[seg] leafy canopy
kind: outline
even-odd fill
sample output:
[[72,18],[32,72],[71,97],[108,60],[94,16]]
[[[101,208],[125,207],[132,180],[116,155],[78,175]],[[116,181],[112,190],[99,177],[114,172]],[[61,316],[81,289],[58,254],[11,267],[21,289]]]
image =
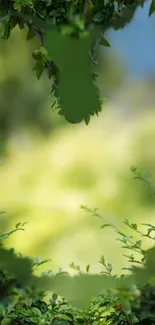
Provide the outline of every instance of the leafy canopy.
[[[63,115],[70,123],[78,123],[85,119],[85,124],[89,124],[90,116],[100,113],[102,105],[96,82],[96,76],[94,72],[94,61],[96,50],[99,44],[106,46],[110,46],[104,35],[108,28],[112,28],[116,30],[122,28],[131,21],[138,6],[143,6],[146,0],[66,0],[0,0],[0,37],[4,40],[8,39],[13,29],[17,24],[22,31],[27,26],[28,30],[27,39],[28,40],[35,36],[39,37],[42,46],[34,51],[33,56],[36,62],[34,68],[37,78],[40,78],[44,70],[46,70],[50,79],[52,80],[52,109],[59,109],[59,114]],[[152,0],[149,12],[150,16],[155,10],[155,1]]]

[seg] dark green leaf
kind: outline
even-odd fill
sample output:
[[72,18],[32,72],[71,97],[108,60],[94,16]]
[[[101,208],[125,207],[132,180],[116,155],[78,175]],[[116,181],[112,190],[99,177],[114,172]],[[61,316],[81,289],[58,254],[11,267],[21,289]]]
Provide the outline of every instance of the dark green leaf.
[[42,74],[44,69],[44,65],[41,63],[43,62],[37,61],[33,69],[34,70],[36,71],[36,75],[38,79],[39,80]]
[[61,14],[62,13],[58,10],[52,10],[49,14],[49,16],[59,17]]
[[22,224],[20,222],[15,225],[16,229]]
[[90,265],[87,265],[86,267],[86,271],[88,274],[90,267]]
[[105,39],[103,38],[101,39],[99,44],[107,47],[110,47],[110,45],[108,41]]
[[149,11],[149,16],[150,16],[154,13],[155,9],[155,0],[152,0],[151,5]]
[[27,40],[33,39],[32,38],[35,36],[34,32],[30,29],[29,28],[27,35]]
[[85,122],[87,126],[88,125],[90,121],[90,116],[88,116],[85,118]]
[[5,41],[6,40],[9,38],[11,30],[10,29],[10,24],[8,23],[3,23],[3,27],[4,29],[2,37]]
[[131,224],[132,229],[137,230],[137,224]]
[[96,22],[100,22],[104,20],[105,16],[105,14],[101,12],[99,12],[95,14],[93,18],[93,21]]
[[18,25],[19,27],[23,32],[24,28],[24,24],[23,20],[19,20]]
[[7,15],[2,17],[0,17],[0,22],[9,22],[10,18],[10,14]]
[[101,227],[101,228],[110,227],[112,225],[110,224],[103,224]]

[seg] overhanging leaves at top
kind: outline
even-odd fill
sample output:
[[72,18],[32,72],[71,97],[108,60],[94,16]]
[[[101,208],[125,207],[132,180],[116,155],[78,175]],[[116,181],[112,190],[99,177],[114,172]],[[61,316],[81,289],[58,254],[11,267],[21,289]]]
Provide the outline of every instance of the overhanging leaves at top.
[[[143,6],[146,0],[104,0],[72,0],[68,1],[64,0],[6,0],[0,0],[0,23],[3,28],[0,28],[1,38],[7,41],[13,29],[17,24],[22,31],[27,26],[29,31],[26,39],[30,39],[35,35],[40,39],[42,47],[45,34],[45,25],[52,30],[56,26],[61,29],[62,26],[69,31],[69,35],[71,35],[75,42],[68,43],[69,39],[64,44],[64,56],[61,60],[61,67],[58,66],[56,43],[60,42],[60,37],[57,32],[57,42],[52,44],[52,50],[50,54],[50,59],[43,54],[36,56],[32,56],[37,60],[34,69],[39,80],[44,70],[46,70],[50,79],[52,79],[52,96],[57,98],[56,106],[54,103],[56,98],[52,98],[54,107],[59,109],[59,111],[69,122],[74,123],[84,120],[88,124],[91,116],[98,113],[101,109],[101,104],[95,83],[95,76],[91,77],[90,66],[88,70],[89,53],[92,48],[96,50],[98,44],[109,45],[109,43],[104,41],[104,34],[108,28],[112,28],[116,30],[122,28],[131,21],[138,6]],[[88,33],[94,29],[96,32],[96,39],[93,45],[91,42],[87,42],[89,38],[84,42],[81,38],[81,32]],[[150,16],[155,10],[155,1],[152,0],[149,13]],[[73,51],[73,43],[75,44],[77,52]],[[83,55],[87,49],[87,60]],[[74,57],[71,62],[71,58],[74,52]],[[66,54],[68,57],[68,67],[67,69],[67,59]],[[37,22],[38,18],[40,21],[38,26]],[[79,52],[79,58],[76,57]],[[63,71],[58,71],[62,69],[63,64]],[[69,46],[67,49],[67,43]]]

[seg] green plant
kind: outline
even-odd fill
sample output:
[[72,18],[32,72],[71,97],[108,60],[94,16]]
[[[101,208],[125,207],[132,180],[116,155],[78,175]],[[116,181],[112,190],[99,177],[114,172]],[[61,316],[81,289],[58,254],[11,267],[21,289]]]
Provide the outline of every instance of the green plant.
[[[96,75],[94,72],[95,57],[98,44],[105,46],[110,46],[104,35],[108,28],[113,28],[116,30],[122,28],[131,21],[138,5],[143,7],[145,0],[111,0],[107,1],[81,0],[58,1],[46,0],[1,0],[0,7],[1,38],[7,41],[13,28],[17,25],[22,31],[27,25],[28,31],[27,38],[28,40],[35,36],[39,37],[41,44],[41,48],[34,51],[33,56],[36,62],[34,68],[38,79],[40,78],[44,70],[46,70],[50,79],[53,79],[52,84],[52,96],[54,96],[52,107],[59,110],[59,114],[63,115],[70,123],[77,123],[83,120],[88,124],[91,115],[98,114],[101,110],[101,102],[100,97],[96,83]],[[150,16],[155,10],[155,2],[152,0],[149,13]]]
[[[81,270],[80,266],[76,265],[72,262],[69,266],[76,271],[79,275],[71,278],[68,273],[61,269],[55,274],[53,271],[43,272],[39,278],[34,275],[34,270],[50,260],[33,259],[29,257],[24,258],[21,254],[17,254],[13,249],[7,251],[3,246],[3,241],[16,231],[24,231],[23,224],[16,224],[15,229],[0,234],[0,320],[2,325],[10,324],[11,325],[34,324],[59,325],[84,324],[91,325],[155,325],[155,264],[154,259],[155,247],[148,250],[143,248],[143,238],[146,237],[151,240],[155,241],[155,226],[151,224],[142,224],[146,229],[145,233],[137,224],[125,219],[124,223],[126,227],[140,237],[138,240],[132,235],[128,235],[125,230],[119,229],[115,223],[108,222],[96,209],[92,209],[82,206],[81,208],[102,220],[101,228],[104,229],[108,227],[112,228],[119,238],[117,238],[121,243],[123,249],[131,251],[130,255],[124,254],[131,266],[122,268],[123,272],[119,278],[114,272],[112,264],[106,262],[106,258],[102,255],[99,262],[103,267],[100,275],[90,275],[90,265],[87,265],[85,270]],[[48,302],[46,295],[50,288],[51,299]],[[132,169],[132,171],[138,173],[139,178],[140,172]],[[82,309],[77,306],[87,307]],[[152,184],[151,178],[148,184]],[[127,271],[129,275],[123,273]]]
[[[130,325],[134,324],[145,325],[153,325],[155,318],[155,283],[152,277],[140,285],[133,284],[128,286],[126,281],[119,287],[110,287],[105,290],[100,289],[87,308],[82,310],[69,304],[63,297],[53,293],[49,302],[46,298],[46,291],[41,289],[36,285],[40,282],[30,281],[21,283],[21,279],[16,269],[12,268],[10,270],[0,269],[0,319],[2,325],[9,324],[36,324],[57,325],[61,324],[66,325],[72,324],[116,325]],[[131,242],[131,238],[116,227],[116,225],[108,223],[97,211],[82,207],[87,211],[93,213],[94,216],[101,218],[104,223],[101,228],[112,227],[119,236],[124,248],[140,254],[140,261],[134,259],[133,255],[127,256],[130,263],[138,263],[144,264],[146,259],[148,266],[151,261],[151,267],[155,264],[149,249],[149,251],[142,249],[141,244]],[[155,239],[150,233],[155,231],[153,225],[149,225],[145,234],[139,231],[137,225],[126,220],[125,225],[142,236],[146,236],[152,240]],[[102,255],[100,261],[106,271],[100,272],[108,274],[108,278],[117,279],[117,275],[113,274],[113,269],[111,264],[107,264],[104,257]],[[32,275],[36,268],[50,260],[44,260],[27,258],[27,261],[30,263]],[[19,230],[23,230],[23,225],[17,224],[15,228],[11,231],[6,232],[0,235],[1,241],[1,247],[3,241],[14,232]],[[52,271],[42,274],[41,278],[43,279],[50,275],[51,279],[57,278],[61,278],[60,274],[64,274],[61,269],[56,275]],[[89,266],[86,267],[86,271],[81,271],[80,267],[71,262],[70,267],[78,271],[83,278],[85,273],[89,273]],[[21,257],[21,266],[25,260],[21,255],[14,252],[15,256]],[[86,286],[85,290],[89,290]],[[123,274],[121,279],[124,279]],[[14,274],[11,272],[14,270]]]

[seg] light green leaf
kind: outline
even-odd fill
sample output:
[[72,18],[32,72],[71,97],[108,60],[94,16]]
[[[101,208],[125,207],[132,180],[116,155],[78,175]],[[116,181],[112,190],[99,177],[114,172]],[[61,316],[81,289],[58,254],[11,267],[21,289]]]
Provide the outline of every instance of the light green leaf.
[[6,211],[0,210],[0,214],[6,213]]
[[1,325],[8,325],[12,323],[12,319],[10,318],[6,318],[8,317],[4,318],[1,322]]
[[93,18],[93,21],[96,22],[100,22],[104,20],[105,16],[105,14],[101,12],[99,12],[95,14]]
[[29,28],[27,35],[27,40],[33,39],[32,38],[35,36],[34,32],[30,29]]

